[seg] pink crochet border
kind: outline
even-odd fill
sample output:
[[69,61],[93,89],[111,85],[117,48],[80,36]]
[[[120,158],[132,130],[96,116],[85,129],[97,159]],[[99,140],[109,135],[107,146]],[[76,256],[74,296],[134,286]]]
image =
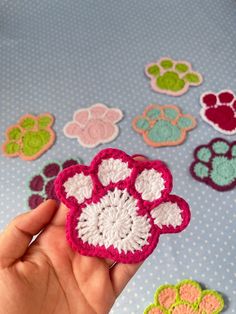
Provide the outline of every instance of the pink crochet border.
[[[220,191],[227,191],[233,189],[236,185],[236,180],[231,183],[231,184],[223,186],[220,186],[216,184],[212,181],[210,177],[204,178],[202,179],[196,176],[194,169],[195,165],[199,162],[199,160],[197,156],[198,151],[202,148],[207,148],[211,151],[212,155],[212,158],[218,156],[211,148],[213,144],[219,141],[222,141],[226,143],[230,147],[229,151],[225,154],[223,155],[226,157],[231,158],[231,149],[235,144],[236,146],[236,141],[230,142],[222,138],[215,138],[208,143],[204,145],[200,145],[195,148],[193,152],[194,158],[194,160],[190,166],[189,170],[194,179],[195,179],[200,182],[204,182],[206,184],[210,186],[214,189]],[[210,169],[212,169],[212,165],[211,162],[205,162],[201,161],[201,163],[205,164]]]
[[[158,160],[154,161],[136,161],[122,151],[117,149],[108,148],[101,151],[96,155],[91,163],[90,167],[82,165],[78,165],[72,166],[64,170],[60,173],[55,181],[55,190],[59,198],[70,210],[67,217],[66,228],[67,239],[73,249],[86,256],[94,256],[111,259],[123,263],[136,263],[141,261],[148,257],[153,251],[157,245],[160,234],[165,233],[176,233],[182,231],[188,224],[190,220],[190,211],[187,202],[180,197],[175,195],[169,195],[172,188],[172,177],[170,171],[164,163]],[[126,188],[131,195],[138,199],[139,215],[143,215],[147,214],[151,224],[150,235],[148,239],[149,244],[144,246],[142,251],[138,251],[125,253],[119,253],[118,250],[111,246],[107,249],[103,246],[94,246],[84,242],[78,238],[77,230],[75,228],[77,224],[77,220],[81,213],[83,208],[88,204],[92,203],[96,203],[110,190],[116,187],[122,190]],[[135,190],[134,185],[135,180],[143,169],[157,169],[162,175],[165,181],[165,188],[162,192],[161,198],[152,202],[142,200],[140,193]],[[107,159],[112,157],[117,158],[128,163],[128,167],[133,168],[130,177],[118,183],[111,183],[106,187],[102,186],[97,177],[98,168],[103,159]],[[77,173],[82,172],[86,175],[90,175],[92,179],[95,193],[92,193],[92,197],[84,202],[83,204],[79,205],[74,197],[66,198],[65,190],[63,186],[64,182]],[[175,228],[164,226],[161,229],[154,225],[154,220],[150,214],[151,210],[163,202],[177,202],[182,211],[181,215],[183,220],[181,226]]]

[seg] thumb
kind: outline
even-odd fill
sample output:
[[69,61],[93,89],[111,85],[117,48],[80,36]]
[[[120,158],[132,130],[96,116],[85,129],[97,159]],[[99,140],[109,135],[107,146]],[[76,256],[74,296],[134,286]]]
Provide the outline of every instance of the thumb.
[[57,208],[56,202],[52,200],[48,200],[42,204],[32,211],[23,214],[16,217],[3,232],[0,236],[0,268],[8,267],[14,263],[20,258],[24,255],[34,235],[38,234],[51,220],[56,212]]

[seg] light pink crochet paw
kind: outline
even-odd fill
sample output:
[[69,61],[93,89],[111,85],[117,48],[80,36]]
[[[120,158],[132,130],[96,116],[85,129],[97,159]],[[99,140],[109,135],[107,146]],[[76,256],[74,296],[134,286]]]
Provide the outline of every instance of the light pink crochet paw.
[[108,258],[125,263],[134,263],[144,260],[156,247],[160,234],[181,232],[188,224],[190,219],[189,206],[181,197],[169,194],[172,188],[172,176],[166,165],[160,161],[136,161],[125,153],[117,149],[105,149],[96,155],[90,166],[78,165],[62,170],[55,182],[55,187],[58,197],[70,210],[67,220],[67,238],[73,249],[85,255]]
[[122,119],[123,115],[122,111],[116,108],[109,108],[102,104],[97,104],[85,109],[80,109],[74,113],[74,117],[72,121],[66,124],[63,130],[65,135],[70,138],[76,138],[82,146],[87,147],[94,147],[100,144],[109,142],[115,139],[118,135],[119,129],[116,123]]

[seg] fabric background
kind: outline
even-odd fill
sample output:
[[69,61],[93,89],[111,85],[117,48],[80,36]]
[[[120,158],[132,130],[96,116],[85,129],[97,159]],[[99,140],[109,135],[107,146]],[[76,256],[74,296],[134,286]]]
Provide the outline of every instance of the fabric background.
[[[144,264],[114,305],[111,313],[116,314],[126,313],[139,314],[152,300],[155,289],[160,285],[168,282],[173,284],[185,278],[194,278],[206,287],[220,291],[226,299],[226,313],[236,313],[236,190],[220,193],[203,184],[196,181],[190,176],[188,169],[192,159],[192,151],[197,145],[208,142],[213,138],[221,135],[209,125],[202,121],[199,115],[200,106],[199,99],[201,93],[210,90],[217,92],[228,87],[236,92],[236,2],[231,0],[224,1],[218,0],[184,0],[114,1],[40,0],[30,1],[23,0],[5,1],[1,0],[0,5],[0,121],[1,141],[3,142],[6,127],[16,122],[21,115],[27,113],[37,114],[50,111],[56,119],[54,128],[57,134],[56,144],[49,151],[36,161],[28,162],[17,159],[0,158],[0,227],[3,228],[11,218],[27,209],[26,204],[28,192],[26,183],[31,175],[38,172],[45,163],[52,160],[78,156],[87,164],[99,150],[106,147],[115,147],[125,150],[128,154],[140,153],[152,158],[158,158],[167,162],[174,176],[174,193],[181,195],[191,204],[192,218],[190,226],[182,234],[162,236],[158,247],[153,254]],[[147,146],[139,135],[131,129],[131,121],[134,116],[141,113],[146,105],[151,103],[179,105],[185,112],[193,114],[198,120],[198,127],[189,133],[187,141],[182,146],[156,149]],[[62,131],[64,124],[72,119],[73,112],[79,108],[89,106],[99,101],[110,106],[118,107],[124,111],[125,117],[119,124],[121,130],[119,138],[110,144],[91,149],[82,148],[76,141],[65,137]],[[150,89],[149,81],[144,74],[145,65],[163,56],[170,56],[175,59],[182,59],[192,62],[194,70],[199,71],[204,77],[204,83],[199,87],[190,89],[188,93],[178,98],[157,94]],[[234,140],[235,136],[223,136],[227,139]]]

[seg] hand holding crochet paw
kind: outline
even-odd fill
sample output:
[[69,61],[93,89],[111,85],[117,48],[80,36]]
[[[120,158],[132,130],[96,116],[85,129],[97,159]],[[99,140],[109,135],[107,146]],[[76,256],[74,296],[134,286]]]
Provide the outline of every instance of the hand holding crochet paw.
[[58,197],[70,210],[67,220],[67,238],[73,249],[83,255],[94,256],[111,259],[117,262],[128,263],[136,263],[144,260],[156,247],[160,234],[181,232],[188,224],[190,219],[189,205],[179,196],[169,194],[172,188],[172,179],[170,171],[165,164],[160,161],[136,161],[123,152],[117,149],[105,149],[96,155],[90,166],[76,165],[62,171],[55,181],[55,189]]
[[[108,260],[83,256],[71,250],[67,243],[65,235],[65,221],[68,209],[62,205],[58,209],[55,201],[48,200],[32,211],[26,213],[15,218],[0,236],[0,314],[71,314],[79,313],[94,314],[107,314],[118,295],[137,270],[140,264],[129,265],[125,264],[118,264],[112,267],[113,262]],[[31,243],[32,237],[40,232],[39,236]]]

